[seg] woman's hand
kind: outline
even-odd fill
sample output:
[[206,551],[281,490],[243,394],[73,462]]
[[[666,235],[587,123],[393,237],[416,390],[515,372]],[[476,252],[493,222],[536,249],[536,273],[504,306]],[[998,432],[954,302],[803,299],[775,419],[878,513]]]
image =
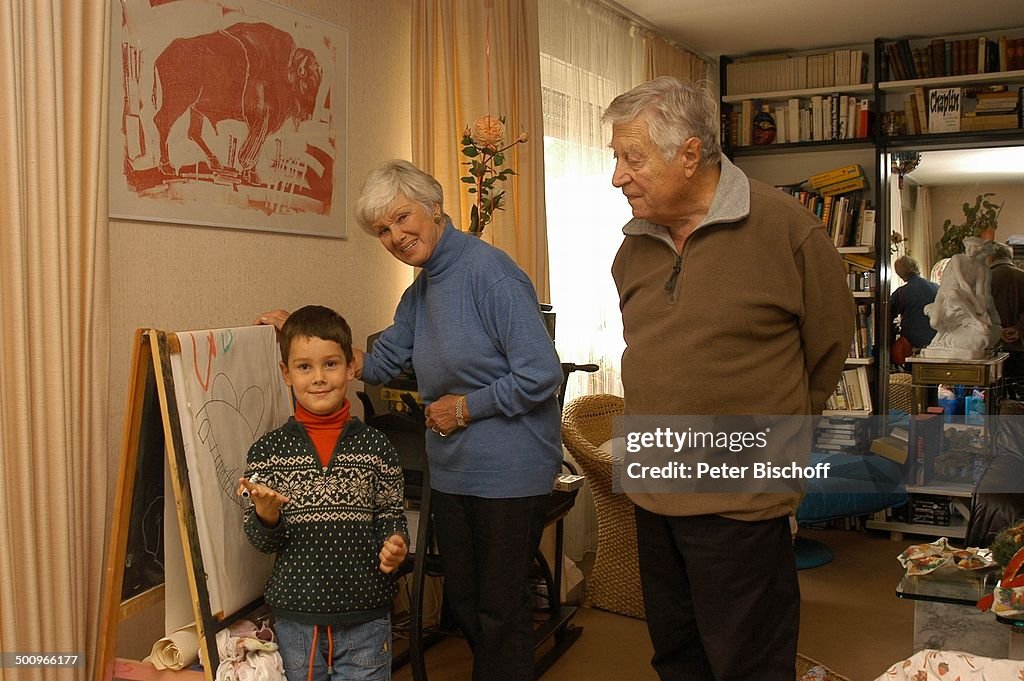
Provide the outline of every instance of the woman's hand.
[[459,395],[447,394],[432,403],[425,409],[426,419],[426,426],[443,437],[465,425],[460,426],[457,415],[459,402],[462,401],[462,416],[463,424],[468,424],[470,417],[465,402],[465,396]]
[[281,330],[283,324],[290,315],[290,312],[282,309],[275,309],[261,314],[254,320],[253,325],[273,325],[278,332]]
[[389,574],[397,569],[403,562],[408,553],[408,549],[404,537],[398,533],[386,539],[378,557],[380,561],[379,569],[385,574]]
[[241,496],[244,492],[248,492],[249,497],[255,508],[255,512],[265,527],[275,527],[280,519],[280,510],[282,505],[288,503],[290,499],[265,485],[253,482],[243,477],[239,481],[239,486],[236,491],[236,495]]

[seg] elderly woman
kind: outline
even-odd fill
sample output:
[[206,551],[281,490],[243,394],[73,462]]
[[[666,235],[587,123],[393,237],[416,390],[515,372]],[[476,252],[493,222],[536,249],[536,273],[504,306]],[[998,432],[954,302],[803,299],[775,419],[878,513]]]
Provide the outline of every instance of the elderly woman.
[[[416,373],[420,395],[426,403],[426,449],[430,467],[435,533],[445,572],[446,598],[474,652],[473,681],[534,679],[532,611],[527,577],[541,536],[548,497],[562,459],[557,393],[562,380],[561,366],[541,316],[536,293],[528,277],[505,253],[454,227],[444,210],[441,184],[405,160],[391,160],[368,175],[354,210],[359,225],[400,261],[423,269],[400,299],[392,324],[363,358],[360,378],[371,385],[388,382],[411,361]],[[285,312],[263,315],[277,324]]]

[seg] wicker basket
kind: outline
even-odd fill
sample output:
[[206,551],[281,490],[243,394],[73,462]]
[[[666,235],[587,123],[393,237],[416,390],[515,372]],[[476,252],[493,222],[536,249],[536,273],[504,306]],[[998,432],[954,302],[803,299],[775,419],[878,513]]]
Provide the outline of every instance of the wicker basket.
[[612,418],[623,413],[622,397],[604,394],[582,396],[572,401],[564,410],[562,424],[563,442],[586,476],[595,502],[598,532],[596,558],[587,586],[587,603],[594,607],[637,618],[645,618],[639,572],[634,510],[634,506],[626,495],[612,493],[612,465],[610,455],[598,448],[612,437]]
[[888,405],[889,411],[896,409],[909,413],[911,412],[912,400],[912,375],[909,373],[890,373],[889,378],[889,388]]
[[796,677],[797,681],[851,681],[846,677],[838,674],[822,664],[817,662],[798,653],[796,663]]

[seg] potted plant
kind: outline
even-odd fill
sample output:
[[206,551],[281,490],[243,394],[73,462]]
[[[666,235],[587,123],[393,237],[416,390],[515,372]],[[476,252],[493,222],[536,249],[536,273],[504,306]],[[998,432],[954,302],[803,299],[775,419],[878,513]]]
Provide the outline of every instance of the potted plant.
[[990,199],[995,193],[984,193],[977,196],[973,206],[967,202],[962,205],[964,219],[962,223],[954,224],[951,219],[946,219],[943,225],[943,235],[937,244],[937,254],[940,259],[949,258],[954,255],[965,251],[963,240],[968,237],[973,236],[988,240],[993,240],[997,226],[998,217],[1003,204],[993,204]]

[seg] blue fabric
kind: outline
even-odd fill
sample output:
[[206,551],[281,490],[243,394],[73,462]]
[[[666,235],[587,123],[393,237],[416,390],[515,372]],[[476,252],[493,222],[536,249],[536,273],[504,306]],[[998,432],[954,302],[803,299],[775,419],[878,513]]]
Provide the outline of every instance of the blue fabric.
[[903,467],[889,459],[872,454],[850,454],[839,452],[812,452],[811,464],[830,463],[829,478],[809,480],[807,493],[797,511],[796,517],[799,524],[806,525],[838,518],[871,513],[893,506],[900,506],[906,503],[907,495],[903,485]]
[[[286,619],[278,618],[274,625],[286,678],[290,681],[308,681],[311,656],[313,660],[313,679],[336,681],[388,681],[391,677],[392,642],[390,614],[382,618],[350,626],[336,625],[331,627],[331,641],[328,641],[328,627],[320,625],[316,638],[316,646],[313,650],[314,625],[299,623]],[[328,660],[328,652],[333,653],[333,659]]]
[[924,314],[924,307],[934,301],[938,289],[938,285],[916,274],[911,274],[909,280],[902,286],[892,293],[890,300],[890,312],[893,319],[897,314],[901,314],[900,334],[907,337],[916,349],[927,346],[933,338],[936,332],[930,325],[928,317]]
[[562,381],[561,366],[542,318],[535,290],[526,275],[506,254],[475,237],[461,232],[448,224],[419,276],[403,295],[396,310],[394,324],[384,331],[365,358],[362,379],[375,385],[393,379],[411,360],[422,399],[428,404],[447,394],[465,394],[471,420],[467,428],[455,430],[446,439],[428,430],[426,444],[433,488],[448,493],[494,498],[534,496],[549,493],[561,462],[560,413],[556,396]]

